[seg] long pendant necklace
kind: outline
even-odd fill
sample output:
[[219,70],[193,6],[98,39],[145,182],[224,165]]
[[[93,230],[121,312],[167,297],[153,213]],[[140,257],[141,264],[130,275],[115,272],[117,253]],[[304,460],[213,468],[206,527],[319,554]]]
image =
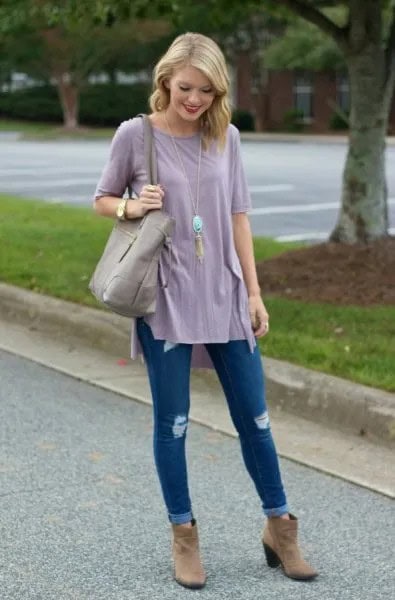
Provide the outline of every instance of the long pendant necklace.
[[203,262],[204,252],[202,232],[203,234],[203,219],[198,213],[199,198],[200,192],[200,175],[202,152],[202,140],[200,135],[199,153],[196,192],[196,203],[194,200],[192,191],[188,176],[187,175],[184,164],[178,150],[176,142],[165,113],[164,116],[171,137],[175,152],[182,169],[187,184],[194,215],[192,221],[192,228],[195,235],[195,252],[199,262]]

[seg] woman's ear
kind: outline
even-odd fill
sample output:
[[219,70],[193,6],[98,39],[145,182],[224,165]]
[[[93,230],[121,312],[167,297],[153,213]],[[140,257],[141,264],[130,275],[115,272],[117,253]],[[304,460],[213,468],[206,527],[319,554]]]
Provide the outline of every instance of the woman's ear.
[[170,88],[170,87],[168,79],[164,79],[166,80],[163,80],[163,85],[166,90],[169,90]]

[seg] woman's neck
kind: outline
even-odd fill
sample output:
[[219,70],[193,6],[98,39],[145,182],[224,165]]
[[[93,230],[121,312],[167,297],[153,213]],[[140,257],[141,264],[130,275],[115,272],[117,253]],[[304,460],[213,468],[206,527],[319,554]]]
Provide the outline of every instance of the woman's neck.
[[167,109],[160,113],[162,120],[163,126],[168,132],[169,126],[172,134],[178,136],[186,136],[193,135],[199,132],[201,128],[200,120],[193,122],[189,122],[184,120],[171,110]]

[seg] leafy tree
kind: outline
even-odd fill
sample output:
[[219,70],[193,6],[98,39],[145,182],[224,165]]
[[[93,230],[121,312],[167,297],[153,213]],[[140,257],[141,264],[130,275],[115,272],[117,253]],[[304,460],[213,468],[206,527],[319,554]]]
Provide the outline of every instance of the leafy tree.
[[265,58],[267,66],[272,69],[297,69],[314,71],[340,69],[345,69],[346,67],[344,58],[338,47],[333,40],[315,26],[307,22],[300,18],[292,18],[289,22],[282,35],[275,38],[266,50],[265,54]]
[[168,24],[164,21],[146,19],[142,22],[130,17],[123,21],[114,19],[110,11],[99,5],[89,12],[87,4],[81,3],[38,0],[18,0],[14,3],[3,0],[0,6],[0,42],[9,58],[7,64],[3,64],[3,70],[11,64],[38,79],[55,82],[63,111],[65,127],[71,129],[78,127],[79,98],[80,92],[91,74],[100,71],[112,71],[121,64],[133,65],[133,71],[141,69],[141,55],[147,56],[146,43],[161,36],[168,31]]
[[[205,7],[207,21],[214,30],[220,24],[234,23],[234,17],[242,13],[245,17],[263,9],[280,17],[295,15],[313,25],[332,40],[345,62],[349,75],[351,99],[349,148],[343,175],[343,184],[341,208],[337,224],[331,235],[332,241],[357,242],[368,242],[388,235],[388,209],[385,170],[385,141],[395,81],[395,0],[245,0],[241,6],[240,0],[73,0],[60,2],[41,0],[2,0],[0,6],[0,27],[11,29],[21,20],[24,5],[29,4],[44,10],[48,18],[58,23],[60,11],[64,22],[77,22],[89,15],[101,23],[105,23],[133,18],[168,18],[179,24],[194,5]],[[189,28],[195,29],[192,22]]]
[[[264,9],[269,13],[285,18],[297,17],[315,28],[314,37],[321,48],[316,52],[305,37],[294,36],[294,49],[297,40],[300,60],[300,50],[308,55],[303,63],[314,67],[325,58],[328,62],[334,59],[334,66],[344,63],[347,69],[350,85],[349,147],[343,174],[341,207],[336,226],[330,236],[331,240],[351,243],[371,241],[388,235],[388,209],[385,170],[385,144],[395,80],[395,0],[245,0],[242,6],[245,15]],[[233,13],[241,10],[239,0],[207,0],[203,3],[206,8],[207,20],[221,20],[222,14],[228,23]],[[179,11],[189,2],[177,3]],[[281,49],[281,40],[276,47]],[[289,66],[298,66],[295,62]]]
[[[277,4],[283,5],[327,35],[343,58],[348,71],[351,99],[349,148],[343,175],[342,203],[336,226],[330,237],[333,241],[364,242],[386,236],[388,232],[388,212],[385,170],[385,140],[394,88],[395,74],[395,2],[391,0],[327,0],[278,0]],[[342,22],[331,17],[327,7],[341,9],[344,15]]]
[[[294,15],[313,25],[330,39],[345,62],[349,77],[351,102],[349,122],[350,132],[348,152],[343,174],[342,201],[337,223],[331,235],[331,240],[353,243],[374,240],[388,235],[388,209],[385,170],[385,142],[395,81],[395,0],[245,0],[240,8],[240,0],[171,0],[167,2],[151,0],[149,4],[152,11],[154,5],[164,7],[177,18],[191,4],[204,4],[208,22],[229,22],[235,12],[240,14],[241,8],[246,15],[263,8],[279,16]],[[126,10],[128,2],[113,0],[112,5],[119,10]],[[140,9],[145,2],[140,1]]]

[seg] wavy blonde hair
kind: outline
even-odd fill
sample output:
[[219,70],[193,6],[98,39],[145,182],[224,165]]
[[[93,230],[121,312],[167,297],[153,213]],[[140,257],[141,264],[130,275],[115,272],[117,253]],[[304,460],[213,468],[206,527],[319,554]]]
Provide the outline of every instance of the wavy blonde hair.
[[155,66],[153,76],[153,92],[149,99],[149,104],[152,111],[164,111],[170,103],[170,91],[165,87],[165,82],[173,76],[176,71],[186,66],[192,66],[200,70],[209,80],[214,89],[215,94],[214,99],[210,107],[201,117],[201,121],[203,145],[206,150],[212,141],[218,141],[219,148],[224,149],[226,138],[226,134],[231,118],[231,111],[229,101],[229,89],[230,81],[224,56],[218,45],[210,38],[201,34],[188,32],[177,37],[172,43],[166,52]]

